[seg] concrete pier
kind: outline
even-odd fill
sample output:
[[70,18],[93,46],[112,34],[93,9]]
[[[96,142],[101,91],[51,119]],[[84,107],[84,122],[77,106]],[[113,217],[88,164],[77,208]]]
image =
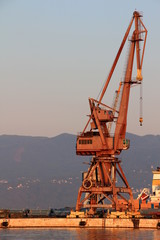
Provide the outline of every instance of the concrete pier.
[[85,219],[79,218],[70,218],[72,219],[64,218],[16,218],[13,218],[9,219],[0,219],[0,228],[46,228],[67,227],[79,227],[90,228],[94,227],[99,228],[154,228],[152,229],[160,228],[160,219],[117,219],[97,218],[83,218]]

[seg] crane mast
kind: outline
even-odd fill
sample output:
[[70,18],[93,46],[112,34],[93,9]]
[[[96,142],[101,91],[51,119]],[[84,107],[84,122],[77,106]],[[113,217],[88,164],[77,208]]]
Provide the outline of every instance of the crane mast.
[[[76,153],[79,155],[93,156],[90,167],[83,175],[82,185],[79,190],[77,201],[76,210],[80,210],[80,208],[85,207],[89,208],[92,213],[98,208],[106,208],[111,205],[115,209],[128,209],[134,210],[134,204],[132,192],[120,164],[121,161],[116,156],[120,154],[122,150],[127,150],[130,145],[130,140],[125,138],[126,133],[128,108],[131,86],[137,84],[141,84],[143,79],[142,74],[142,67],[147,35],[147,31],[141,19],[142,16],[139,12],[135,11],[123,39],[107,79],[99,99],[99,101],[89,97],[90,114],[89,119],[82,133],[77,136]],[[118,110],[116,109],[117,103],[116,101],[113,108],[103,103],[102,100],[105,94],[118,61],[133,24],[134,21],[134,31],[129,39],[130,43],[130,47],[124,79],[121,83],[118,92],[118,99],[121,86],[123,87],[120,102],[120,106]],[[132,75],[134,59],[136,53],[137,73],[135,80],[132,79]],[[113,122],[115,123],[115,128],[113,136],[110,133],[110,127]],[[118,176],[123,186],[117,186],[116,183]],[[140,48],[140,42],[143,42],[142,51]],[[142,117],[141,122],[142,124]]]

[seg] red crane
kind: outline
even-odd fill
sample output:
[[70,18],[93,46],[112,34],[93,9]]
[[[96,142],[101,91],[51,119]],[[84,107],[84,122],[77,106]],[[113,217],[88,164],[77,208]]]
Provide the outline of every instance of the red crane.
[[[106,208],[111,205],[115,209],[129,209],[134,210],[133,195],[121,166],[120,161],[116,156],[120,154],[122,150],[125,150],[129,148],[130,142],[125,136],[126,135],[127,117],[130,89],[133,84],[142,84],[142,68],[147,34],[147,30],[144,25],[141,18],[142,16],[139,12],[135,11],[126,32],[119,49],[103,89],[99,99],[99,101],[89,97],[90,113],[89,119],[82,133],[77,138],[76,151],[77,155],[93,155],[90,167],[87,172],[83,173],[83,178],[82,185],[79,190],[77,199],[76,210],[78,211],[83,207],[89,208],[93,212],[98,208]],[[133,22],[135,23],[133,32],[131,38],[129,38],[130,46],[126,69],[124,79],[122,82],[122,90],[119,109],[115,109],[101,102],[107,89],[113,73],[131,29]],[[135,53],[136,51],[137,73],[136,79],[132,80],[132,73]],[[115,127],[113,135],[110,134],[110,125],[113,121],[115,123]],[[121,183],[123,186],[117,186],[117,179],[119,176]],[[141,116],[140,122],[142,125],[143,120]],[[140,49],[140,42],[142,42],[142,49]],[[116,102],[115,106],[117,106]]]

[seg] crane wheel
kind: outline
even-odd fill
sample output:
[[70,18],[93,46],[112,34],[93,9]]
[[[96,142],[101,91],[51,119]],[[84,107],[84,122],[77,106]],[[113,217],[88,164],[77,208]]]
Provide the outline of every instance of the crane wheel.
[[88,190],[89,189],[92,187],[92,181],[89,179],[84,179],[83,183],[82,184],[84,188]]

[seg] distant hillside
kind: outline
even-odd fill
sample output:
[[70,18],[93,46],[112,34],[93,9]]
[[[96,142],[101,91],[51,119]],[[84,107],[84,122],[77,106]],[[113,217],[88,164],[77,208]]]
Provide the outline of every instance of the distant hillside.
[[157,166],[160,166],[160,137],[159,135],[155,136],[153,135],[139,136],[132,134],[127,134],[127,136],[130,140],[131,143],[130,148],[128,151],[124,151],[121,155],[122,160],[123,158],[122,165],[123,163],[123,168],[125,172],[130,185],[130,186],[134,187],[134,189],[138,188],[139,189],[146,187],[150,187],[152,180],[152,170],[157,168]]
[[[62,134],[53,138],[41,137],[17,136],[12,136],[4,135],[0,136],[0,208],[14,208],[18,209],[25,208],[48,208],[52,207],[56,208],[67,206],[75,206],[78,190],[81,183],[81,173],[89,167],[82,163],[90,160],[90,158],[76,156],[75,150],[76,144],[76,136],[69,134]],[[150,187],[152,176],[152,168],[155,168],[160,165],[159,157],[160,153],[160,136],[147,135],[142,137],[128,133],[127,136],[131,141],[131,146],[129,150],[121,154],[122,165],[130,185],[134,190],[137,196],[139,188]]]
[[75,205],[78,189],[81,183],[81,171],[85,170],[86,166],[82,163],[86,158],[76,156],[75,152],[76,140],[76,136],[69,134],[63,134],[52,138],[20,136],[5,136],[7,135],[0,136],[0,208],[36,208],[61,207],[69,205]]

